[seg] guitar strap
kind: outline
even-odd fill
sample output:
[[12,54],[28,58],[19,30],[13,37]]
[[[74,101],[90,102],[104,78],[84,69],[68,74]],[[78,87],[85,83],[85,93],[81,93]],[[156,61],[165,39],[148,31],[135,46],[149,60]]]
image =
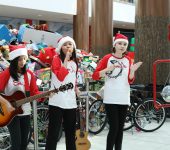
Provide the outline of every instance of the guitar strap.
[[26,97],[29,97],[30,95],[30,88],[28,78],[27,71],[24,75],[25,87],[25,91]]

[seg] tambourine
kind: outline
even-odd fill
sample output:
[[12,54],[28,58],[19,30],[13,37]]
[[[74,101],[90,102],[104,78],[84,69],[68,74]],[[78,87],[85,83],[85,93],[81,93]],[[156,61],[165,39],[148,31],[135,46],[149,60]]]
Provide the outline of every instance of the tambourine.
[[115,69],[112,71],[106,72],[106,76],[108,76],[110,78],[115,78],[115,79],[122,74],[123,68],[122,70],[122,65],[119,61],[115,60],[111,60],[110,62],[115,65]]

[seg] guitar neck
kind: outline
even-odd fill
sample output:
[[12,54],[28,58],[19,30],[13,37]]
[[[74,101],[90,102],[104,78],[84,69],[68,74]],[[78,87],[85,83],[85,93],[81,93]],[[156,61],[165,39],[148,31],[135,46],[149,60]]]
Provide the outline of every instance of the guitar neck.
[[79,107],[80,119],[80,134],[83,135],[85,126],[83,118],[84,118],[82,112],[83,114],[82,106]]
[[31,101],[42,98],[46,96],[48,96],[52,93],[56,93],[65,91],[71,89],[73,89],[74,85],[70,82],[70,83],[63,85],[62,85],[58,88],[56,88],[50,91],[44,92],[41,94],[36,95],[28,97],[15,101],[15,107],[19,107],[24,104],[29,102],[33,102]]
[[41,94],[36,95],[28,97],[25,98],[20,100],[16,101],[16,107],[20,107],[22,105],[26,103],[31,102],[37,99],[44,98],[42,97],[48,96],[52,93],[55,92],[56,93],[60,90],[57,89],[53,89],[55,90],[48,91]]

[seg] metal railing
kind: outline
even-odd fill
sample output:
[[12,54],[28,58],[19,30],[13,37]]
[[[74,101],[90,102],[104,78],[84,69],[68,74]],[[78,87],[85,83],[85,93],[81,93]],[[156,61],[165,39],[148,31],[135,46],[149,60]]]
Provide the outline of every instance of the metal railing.
[[170,63],[170,59],[166,59],[162,60],[156,60],[153,64],[153,94],[154,104],[155,108],[159,109],[160,108],[165,107],[163,108],[170,107],[170,104],[159,104],[161,105],[157,104],[156,99],[157,97],[156,92],[157,94],[156,88],[157,74],[156,75],[157,69],[157,65],[161,63]]

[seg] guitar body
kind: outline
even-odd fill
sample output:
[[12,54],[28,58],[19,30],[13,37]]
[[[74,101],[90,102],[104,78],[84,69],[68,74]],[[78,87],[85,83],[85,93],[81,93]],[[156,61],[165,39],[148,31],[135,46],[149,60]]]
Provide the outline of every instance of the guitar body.
[[76,131],[76,150],[89,150],[91,146],[91,145],[88,139],[87,140],[88,134],[88,132],[82,131],[80,131],[80,129]]
[[10,96],[0,95],[3,97],[0,97],[0,127],[6,126],[17,114],[22,114],[23,112],[22,108],[20,107],[17,108],[13,105],[15,105],[15,101],[19,100],[23,98],[25,98],[25,96],[22,92],[18,91],[14,93],[14,94]]

